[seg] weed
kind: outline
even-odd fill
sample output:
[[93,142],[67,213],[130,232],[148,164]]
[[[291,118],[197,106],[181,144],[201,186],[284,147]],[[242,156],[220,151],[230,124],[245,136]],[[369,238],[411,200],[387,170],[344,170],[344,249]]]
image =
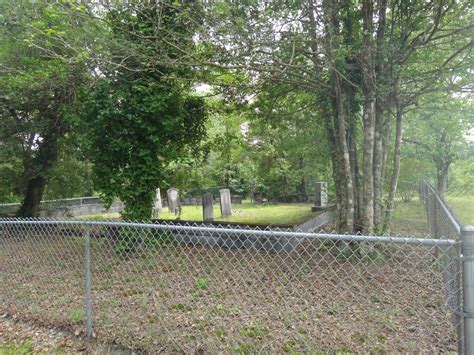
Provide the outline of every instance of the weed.
[[28,354],[33,352],[33,346],[31,340],[28,339],[19,344],[15,343],[5,344],[0,345],[0,354],[6,354],[4,355],[15,354]]
[[221,338],[225,338],[228,334],[223,328],[218,328],[214,333],[216,337]]
[[336,307],[338,306],[330,305],[330,304],[326,306],[326,312],[331,315],[335,315],[334,316],[339,314],[340,312],[340,310]]
[[251,322],[249,322],[246,326],[241,329],[239,333],[241,336],[245,336],[249,338],[260,338],[266,333],[266,329],[261,325],[257,323]]
[[31,306],[31,311],[32,313],[36,313],[38,312],[40,308],[38,304],[33,303]]
[[71,309],[68,316],[71,321],[75,322],[79,322],[83,320],[85,316],[85,313],[83,309],[79,309],[75,308],[73,309]]
[[216,317],[221,317],[227,315],[231,315],[238,314],[239,310],[240,310],[238,306],[226,306],[222,304],[218,304],[209,312],[211,316]]
[[251,354],[255,353],[255,346],[251,344],[240,343],[240,342],[233,345],[232,352],[236,354]]
[[192,312],[192,307],[189,306],[181,303],[177,303],[179,304],[173,304],[170,306],[172,310],[177,310],[188,313]]
[[366,334],[364,334],[357,332],[352,335],[352,339],[362,345],[366,343],[369,338],[370,337]]
[[197,289],[199,289],[204,290],[208,288],[208,280],[205,278],[201,278],[203,277],[196,279],[195,285]]

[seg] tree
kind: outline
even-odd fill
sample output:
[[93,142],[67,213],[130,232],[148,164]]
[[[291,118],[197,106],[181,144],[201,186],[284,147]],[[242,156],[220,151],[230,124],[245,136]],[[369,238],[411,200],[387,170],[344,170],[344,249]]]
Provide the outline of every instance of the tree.
[[[470,14],[467,2],[456,3],[442,0],[430,2],[418,1],[409,2],[369,1],[325,1],[299,1],[283,5],[278,3],[220,4],[209,11],[209,25],[214,29],[208,41],[209,50],[218,58],[207,65],[229,70],[244,70],[259,84],[282,86],[292,85],[313,95],[324,119],[328,144],[332,153],[333,178],[335,183],[340,228],[351,231],[360,230],[369,233],[382,230],[383,202],[383,187],[386,176],[388,153],[391,146],[391,130],[395,116],[397,123],[396,151],[400,150],[400,144],[404,110],[425,93],[440,90],[439,80],[470,65],[465,55],[473,44],[467,35],[471,28]],[[397,168],[393,168],[392,191],[396,191]],[[399,165],[399,154],[394,154],[394,166]]]
[[[95,185],[109,203],[117,196],[125,203],[124,218],[132,220],[151,219],[154,190],[163,184],[167,166],[186,152],[185,148],[194,145],[205,136],[204,123],[206,117],[204,101],[192,94],[191,87],[194,70],[173,65],[160,61],[162,57],[171,58],[180,55],[173,49],[176,42],[192,46],[193,27],[189,26],[187,12],[191,10],[185,5],[177,7],[160,3],[152,4],[133,3],[109,8],[105,16],[110,33],[107,39],[109,55],[99,62],[97,83],[90,93],[84,106],[85,148],[94,165]],[[122,65],[113,65],[119,57]]]
[[412,110],[407,116],[407,129],[403,141],[408,144],[413,145],[412,152],[421,159],[427,159],[433,162],[435,172],[437,192],[442,196],[446,193],[448,186],[448,179],[451,166],[462,157],[464,152],[468,150],[468,143],[466,139],[466,135],[474,126],[474,113],[472,104],[469,104],[469,98],[455,97],[451,95],[431,94],[422,100],[416,109]]
[[[23,166],[23,171],[17,183],[17,193],[24,196],[18,215],[25,217],[37,217],[39,210],[39,205],[52,170],[57,161],[64,139],[70,128],[69,117],[74,110],[78,89],[87,78],[87,68],[85,64],[86,51],[77,52],[70,48],[76,48],[79,41],[82,23],[75,14],[84,12],[84,8],[66,3],[62,4],[42,4],[30,5],[2,3],[0,13],[0,69],[3,73],[0,77],[0,115],[2,122],[0,135],[2,142],[8,142],[17,152]],[[68,57],[68,62],[62,57]]]

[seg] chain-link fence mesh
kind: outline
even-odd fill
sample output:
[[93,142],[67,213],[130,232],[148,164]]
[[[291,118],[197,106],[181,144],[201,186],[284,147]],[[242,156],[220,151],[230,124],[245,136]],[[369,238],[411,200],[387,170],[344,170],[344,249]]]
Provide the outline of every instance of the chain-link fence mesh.
[[[430,232],[433,238],[446,239],[450,239],[460,242],[461,238],[461,223],[456,219],[455,215],[429,182],[423,179],[420,188],[420,195],[425,209]],[[444,287],[448,305],[453,314],[453,322],[457,328],[458,340],[458,346],[461,350],[464,342],[463,327],[463,318],[461,317],[462,309],[462,299],[463,295],[461,287],[462,281],[461,266],[461,262],[456,263],[451,263],[449,267],[445,268],[443,275],[444,281]],[[445,255],[452,260],[460,259],[461,252],[458,247],[458,250],[451,250],[449,255]]]
[[98,339],[136,349],[167,352],[231,352],[404,351],[456,351],[458,344],[452,304],[459,298],[458,269],[458,242],[449,238],[433,239],[359,236],[331,234],[300,233],[288,230],[230,229],[224,226],[120,223],[0,219],[0,308],[85,332],[84,287],[85,264],[84,251],[90,246],[92,283],[93,329]]

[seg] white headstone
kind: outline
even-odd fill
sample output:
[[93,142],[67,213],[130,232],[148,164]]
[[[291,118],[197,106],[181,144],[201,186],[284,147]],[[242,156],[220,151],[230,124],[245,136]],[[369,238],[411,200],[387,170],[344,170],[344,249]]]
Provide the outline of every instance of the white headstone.
[[155,198],[153,210],[153,217],[155,218],[159,218],[163,208],[162,205],[162,201],[160,192],[160,188],[157,188],[155,191]]
[[174,214],[178,213],[179,203],[179,193],[178,189],[174,188],[171,188],[167,190],[168,204],[168,208],[170,213],[174,213]]
[[229,216],[232,214],[231,209],[231,199],[230,190],[228,189],[221,189],[220,191],[219,189],[220,195],[220,200],[219,198],[220,204],[221,214],[224,218]]
[[320,208],[325,208],[327,205],[327,183],[325,182],[316,182],[315,187],[315,207]]

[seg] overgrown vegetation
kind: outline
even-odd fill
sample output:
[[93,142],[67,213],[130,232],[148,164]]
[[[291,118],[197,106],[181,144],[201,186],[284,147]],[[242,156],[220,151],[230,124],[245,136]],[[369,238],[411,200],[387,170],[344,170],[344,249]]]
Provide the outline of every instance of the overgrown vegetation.
[[277,2],[225,3],[170,2],[115,2],[103,4],[65,2],[20,4],[8,2],[0,4],[0,201],[22,201],[21,216],[37,216],[40,198],[70,197],[98,192],[109,202],[116,196],[126,202],[125,219],[151,219],[154,188],[176,187],[195,195],[225,187],[246,198],[259,191],[271,202],[306,202],[316,180],[328,180],[330,195],[339,212],[339,230],[380,233],[390,228],[393,206],[399,196],[412,201],[414,188],[421,173],[435,181],[439,192],[472,185],[472,108],[471,57],[472,8],[468,1],[319,1],[298,0],[284,6]]

